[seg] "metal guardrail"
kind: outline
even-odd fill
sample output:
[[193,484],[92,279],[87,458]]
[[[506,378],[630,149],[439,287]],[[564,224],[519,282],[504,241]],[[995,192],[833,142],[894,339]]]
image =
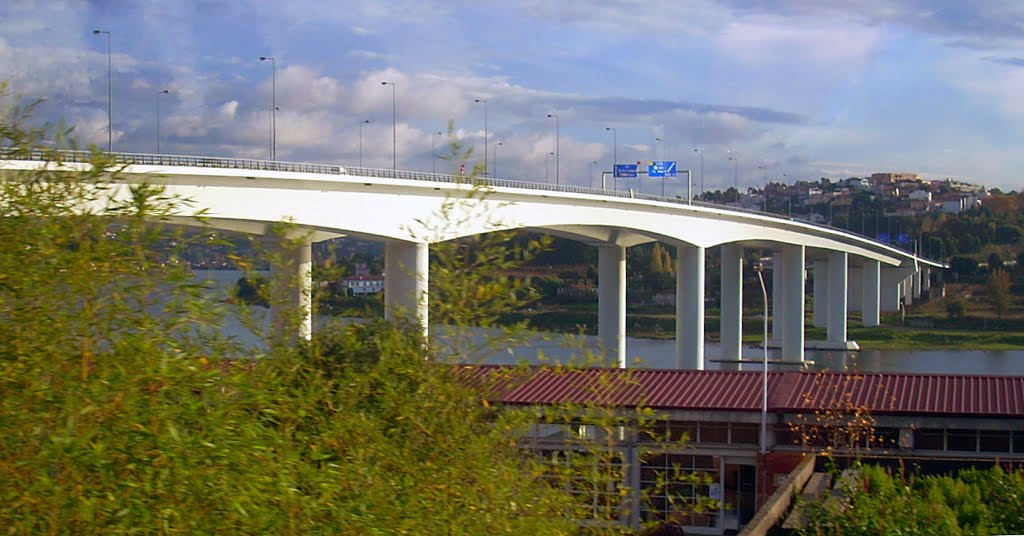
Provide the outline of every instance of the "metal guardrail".
[[299,163],[233,158],[139,153],[99,153],[77,150],[20,150],[6,147],[0,149],[0,158],[18,160],[90,163],[98,156],[108,158],[116,165],[158,165],[237,169],[341,175],[423,181],[452,184],[463,184],[581,194],[669,203],[756,215],[783,222],[797,222],[834,231],[879,245],[896,249],[914,255],[911,251],[849,230],[761,211],[691,200],[650,195],[631,190],[623,191],[495,178],[472,178],[456,175],[397,170],[343,166],[331,164]]

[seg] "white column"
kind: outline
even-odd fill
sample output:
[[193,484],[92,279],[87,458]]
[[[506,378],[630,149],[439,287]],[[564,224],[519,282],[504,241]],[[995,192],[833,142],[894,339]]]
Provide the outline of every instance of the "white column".
[[393,320],[406,316],[415,318],[420,325],[424,336],[428,335],[428,308],[429,246],[425,243],[414,243],[395,240],[388,240],[385,245],[385,318]]
[[913,285],[912,281],[914,277],[915,272],[912,271],[906,274],[901,283],[901,287],[903,295],[904,303],[907,307],[913,304]]
[[921,293],[922,287],[921,283],[922,271],[917,269],[911,276],[912,298],[916,300],[921,298]]
[[848,267],[847,288],[847,311],[850,312],[862,311],[863,307],[862,286],[863,277],[861,268],[857,267]]
[[901,268],[882,268],[881,273],[880,304],[881,311],[888,312],[898,312],[900,308],[901,291],[900,284],[905,277]]
[[291,329],[296,329],[299,337],[306,340],[312,337],[312,304],[311,297],[312,275],[312,261],[311,242],[282,239],[277,248],[276,257],[273,261],[270,301],[272,324],[278,335],[285,335],[290,338]]
[[880,292],[881,288],[880,273],[880,262],[876,260],[866,259],[861,271],[862,279],[862,313],[863,325],[867,327],[872,327],[880,325]]
[[[721,248],[721,292],[720,301],[721,305],[720,330],[721,358],[726,359],[739,359],[741,355],[742,327],[742,247],[737,244],[723,244]],[[730,365],[722,368],[736,369],[738,366]]]
[[814,277],[813,284],[813,326],[820,328],[827,327],[830,309],[829,306],[829,277],[830,273],[829,266],[829,260],[816,260],[813,264],[813,273]]
[[609,245],[598,247],[599,260],[598,289],[599,306],[598,317],[598,333],[609,359],[616,359],[620,368],[626,368],[626,338],[625,334],[626,320],[626,247],[616,245]]
[[679,246],[677,250],[676,297],[676,364],[678,369],[704,370],[704,290],[705,248],[696,246]]
[[835,342],[845,342],[847,338],[847,305],[846,301],[848,277],[847,267],[848,257],[846,252],[832,251],[829,255],[828,267],[829,271],[829,302],[827,340]]
[[786,245],[784,249],[784,304],[785,315],[784,338],[782,342],[782,359],[792,361],[804,361],[804,306],[805,248],[801,245]]
[[784,302],[785,288],[785,280],[784,276],[785,268],[785,255],[783,249],[773,252],[772,275],[771,309],[770,313],[771,319],[771,338],[774,343],[780,345],[785,336],[785,328],[786,314]]

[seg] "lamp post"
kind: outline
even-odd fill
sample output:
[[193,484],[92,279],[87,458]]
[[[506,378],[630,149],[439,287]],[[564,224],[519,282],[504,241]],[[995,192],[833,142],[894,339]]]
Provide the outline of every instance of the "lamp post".
[[443,135],[442,131],[437,131],[432,134],[432,173],[436,173],[436,161],[437,157],[436,152],[436,141],[437,137]]
[[108,80],[108,152],[112,152],[112,71],[111,48],[111,32],[106,30],[95,29],[92,34],[96,35],[105,34],[107,38]]
[[497,178],[497,156],[498,148],[503,146],[503,142],[499,142],[495,144],[495,149],[491,155],[493,164],[492,169],[492,177]]
[[169,94],[169,89],[165,89],[156,93],[156,133],[157,151],[157,155],[161,155],[161,145],[160,122],[160,99],[161,95],[165,94]]
[[763,360],[762,383],[761,433],[761,454],[767,453],[767,389],[768,367],[768,323],[769,319],[768,302],[768,297],[763,277],[763,265],[757,262],[753,267],[758,276],[763,295],[764,305],[763,318]]
[[547,118],[554,118],[556,121],[556,149],[555,153],[556,159],[556,185],[560,184],[560,147],[559,149],[560,141],[560,120],[558,114],[547,114]]
[[[656,137],[655,139],[657,144],[660,144],[661,148],[661,160],[665,162],[665,145],[664,140],[660,137]],[[657,155],[657,146],[655,151],[656,157]]]
[[614,127],[606,127],[605,131],[611,131],[613,134],[613,164],[612,168],[613,178],[613,190],[617,190],[617,178],[615,175],[615,167],[617,164],[617,129]]
[[739,202],[738,178],[738,159],[734,156],[729,156],[729,160],[734,161],[734,187],[736,194],[736,201]]
[[703,202],[704,190],[704,169],[703,148],[695,148],[693,152],[698,152],[700,156],[700,161],[701,183],[700,197]]
[[270,152],[272,161],[276,159],[276,74],[276,63],[275,58],[267,56],[260,57],[260,61],[270,61],[272,68],[272,91],[271,122],[271,150]]
[[593,170],[593,166],[597,164],[599,162],[595,161],[591,161],[589,165],[589,171],[588,173],[589,185],[592,190],[594,186],[593,183],[593,178],[592,174]]
[[396,157],[397,153],[396,118],[396,84],[392,81],[382,81],[381,86],[392,85],[393,131],[393,170],[397,170],[397,161]]
[[363,142],[363,137],[362,130],[364,124],[369,124],[372,122],[367,119],[359,122],[359,168],[363,167]]
[[486,179],[488,172],[488,126],[487,99],[475,99],[475,103],[483,103],[484,107],[484,115],[485,137],[484,141],[485,151],[484,166],[483,175]]
[[545,155],[545,183],[546,185],[549,181],[549,177],[548,170],[550,158],[551,156],[555,156],[555,152],[550,152]]
[[764,176],[764,183],[763,198],[764,196],[763,205],[763,212],[767,213],[768,196],[768,192],[767,171],[767,165],[759,165],[758,168],[763,170]]

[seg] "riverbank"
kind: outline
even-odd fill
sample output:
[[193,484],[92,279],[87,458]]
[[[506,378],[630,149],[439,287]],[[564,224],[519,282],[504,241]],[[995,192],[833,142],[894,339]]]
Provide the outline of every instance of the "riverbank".
[[[894,316],[885,319],[886,325],[868,328],[859,326],[859,318],[851,318],[847,339],[858,342],[862,350],[1024,350],[1024,330],[1014,323],[1004,323],[973,321],[962,322],[960,326],[948,326],[926,319],[910,319],[907,326],[898,325],[899,318]],[[597,312],[563,310],[531,312],[506,316],[503,320],[510,322],[527,319],[532,327],[539,330],[564,333],[596,334]],[[635,313],[627,315],[627,336],[646,339],[669,340],[675,337],[675,315],[660,313],[649,314]],[[761,318],[745,318],[743,322],[743,344],[757,345],[763,341],[763,326]],[[717,316],[708,316],[705,320],[706,339],[713,342],[719,341],[719,320]],[[812,327],[809,321],[805,333],[806,340],[823,340],[827,338],[826,329]]]

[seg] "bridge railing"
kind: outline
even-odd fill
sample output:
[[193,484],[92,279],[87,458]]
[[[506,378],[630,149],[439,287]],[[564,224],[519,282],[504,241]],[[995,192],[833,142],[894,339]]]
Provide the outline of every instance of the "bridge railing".
[[77,150],[22,150],[11,148],[0,148],[0,158],[37,161],[92,162],[97,156],[109,158],[116,164],[123,165],[136,164],[238,169],[342,175],[422,181],[452,184],[467,184],[592,195],[653,201],[687,205],[758,215],[784,221],[799,221],[850,235],[882,245],[908,251],[897,244],[886,243],[850,230],[746,208],[722,205],[676,197],[663,197],[631,190],[611,190],[508,179],[471,177],[456,175],[397,170],[343,166],[330,164],[283,162],[252,159],[137,153],[99,153]]

